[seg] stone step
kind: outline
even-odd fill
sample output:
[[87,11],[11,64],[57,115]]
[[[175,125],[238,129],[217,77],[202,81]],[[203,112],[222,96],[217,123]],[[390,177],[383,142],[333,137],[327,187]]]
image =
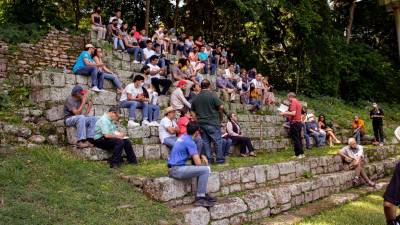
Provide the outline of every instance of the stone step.
[[[280,214],[285,212],[294,207],[318,200],[331,195],[339,193],[356,186],[353,181],[356,172],[352,170],[319,175],[312,178],[271,188],[261,188],[250,191],[246,191],[243,195],[237,196],[229,196],[218,199],[218,203],[214,206],[208,209],[203,207],[186,206],[177,208],[176,211],[183,213],[186,223],[192,225],[205,225],[209,224],[216,225],[222,225],[241,224]],[[398,160],[396,159],[389,159],[366,165],[369,176],[374,180],[382,178],[393,170]]]
[[[347,165],[343,164],[341,157],[333,154],[328,156],[312,157],[301,160],[290,161],[279,163],[244,167],[215,172],[212,172],[208,184],[208,192],[216,196],[227,196],[238,192],[267,187],[279,186],[289,182],[294,182],[297,180],[302,180],[307,177],[344,171],[349,169]],[[195,190],[195,180],[184,180],[182,181],[167,177],[151,178],[132,176],[127,175],[126,179],[142,189],[150,198],[158,201],[165,202],[170,206],[178,206],[182,204],[189,204],[194,200],[193,193]],[[366,159],[372,162],[380,162],[389,158],[400,154],[400,148],[397,146],[384,146],[386,147],[365,149]],[[368,167],[367,171],[382,170],[382,168]]]

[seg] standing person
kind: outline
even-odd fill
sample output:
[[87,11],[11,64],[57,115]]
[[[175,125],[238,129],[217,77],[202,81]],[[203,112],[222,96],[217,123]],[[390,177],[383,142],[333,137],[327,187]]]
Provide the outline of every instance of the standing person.
[[165,145],[169,148],[172,149],[177,139],[177,134],[179,134],[180,130],[176,122],[175,118],[176,114],[175,109],[171,107],[167,107],[165,110],[165,117],[160,121],[159,130],[159,134],[160,142]]
[[[97,48],[94,54],[94,56],[93,58],[96,64],[103,64],[104,66],[98,68],[99,72],[99,73],[103,73],[103,78],[112,81],[114,85],[117,89],[119,93],[122,93],[123,90],[122,85],[120,81],[116,75],[103,63],[102,59],[103,55],[103,51],[101,48]],[[101,81],[101,87],[99,84],[99,89],[103,89],[103,84]]]
[[399,225],[400,223],[400,216],[397,216],[397,212],[398,208],[400,205],[400,164],[399,162],[396,166],[394,173],[388,186],[387,187],[385,192],[383,196],[384,200],[384,211],[387,223],[387,225]]
[[95,146],[102,149],[109,150],[113,150],[113,152],[110,163],[110,168],[118,168],[119,164],[122,160],[121,156],[123,149],[125,151],[127,158],[129,164],[136,164],[138,163],[130,141],[126,138],[124,133],[117,131],[115,122],[119,121],[119,115],[120,111],[118,107],[114,106],[109,109],[109,111],[102,116],[96,123],[94,142]]
[[358,115],[357,114],[354,118],[354,121],[352,122],[353,136],[356,140],[359,145],[361,142],[361,140],[365,133],[365,124],[364,120],[360,119]]
[[[170,177],[181,180],[197,178],[197,191],[194,205],[196,206],[213,207],[216,203],[216,199],[208,195],[207,192],[208,177],[210,176],[211,170],[208,164],[208,161],[206,156],[200,154],[193,140],[198,135],[199,131],[199,126],[194,122],[189,122],[187,125],[187,134],[182,135],[178,140],[172,150],[168,160],[168,165]],[[188,165],[185,163],[190,159],[194,165]]]
[[92,29],[93,31],[97,31],[97,40],[104,40],[106,35],[106,33],[107,31],[102,22],[101,12],[101,8],[98,6],[96,6],[92,14],[91,15]]
[[99,69],[105,65],[101,63],[99,64],[94,61],[92,57],[95,51],[95,47],[91,44],[87,44],[85,47],[85,51],[81,52],[72,70],[75,74],[79,75],[90,76],[91,80],[92,90],[97,92],[102,91],[97,87],[101,86],[104,79],[103,73],[99,73],[98,67]]
[[140,124],[135,122],[136,116],[136,108],[142,109],[142,113],[143,119],[142,124],[147,126],[151,124],[148,120],[148,106],[149,96],[147,90],[143,86],[144,81],[144,77],[140,75],[136,75],[133,80],[133,83],[127,85],[121,95],[120,100],[120,108],[129,108],[128,127],[133,127],[140,126]]
[[287,96],[288,99],[290,103],[289,111],[285,112],[281,112],[280,115],[288,118],[290,123],[289,134],[292,140],[294,145],[294,149],[296,157],[300,159],[305,157],[304,154],[301,133],[303,125],[302,122],[302,106],[300,102],[296,98],[296,94],[292,92],[289,92]]
[[375,141],[379,143],[380,147],[384,145],[384,140],[383,123],[384,113],[382,109],[378,107],[377,103],[373,103],[373,108],[370,112],[370,117],[372,120],[373,129],[375,138]]
[[196,115],[197,120],[200,126],[202,133],[201,133],[204,144],[205,155],[206,155],[210,162],[213,162],[211,151],[211,142],[214,142],[216,150],[216,163],[221,164],[225,163],[225,158],[224,153],[222,147],[222,142],[220,125],[222,116],[221,113],[226,113],[224,109],[223,103],[211,90],[211,85],[209,80],[206,79],[201,82],[201,87],[202,91],[197,95],[192,104],[192,109]]
[[83,89],[81,86],[77,85],[72,89],[71,94],[66,100],[64,106],[64,122],[66,126],[71,127],[75,127],[76,129],[77,144],[78,148],[84,148],[94,146],[90,143],[93,141],[95,125],[96,121],[96,117],[88,115],[91,110],[93,103],[91,98],[88,94],[88,91]]
[[231,113],[229,114],[228,115],[228,120],[229,120],[226,126],[226,129],[228,134],[228,138],[232,140],[232,144],[239,144],[240,146],[240,155],[243,157],[251,156],[256,157],[256,155],[254,151],[254,148],[249,137],[244,136],[241,131],[241,129],[238,123],[238,119],[236,114],[235,113]]

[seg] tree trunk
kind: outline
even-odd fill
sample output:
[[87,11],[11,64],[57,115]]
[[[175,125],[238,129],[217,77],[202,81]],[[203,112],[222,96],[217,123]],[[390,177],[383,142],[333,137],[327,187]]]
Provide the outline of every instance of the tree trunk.
[[354,19],[354,14],[356,6],[356,2],[357,1],[353,0],[349,9],[349,19],[348,24],[346,28],[346,43],[349,44],[351,38],[353,21]]
[[73,7],[75,15],[75,25],[76,29],[78,29],[80,20],[80,9],[79,0],[73,0],[72,3],[73,3]]
[[173,27],[176,28],[177,28],[177,21],[179,14],[179,6],[180,0],[176,0],[175,6],[176,4],[175,9],[173,21]]
[[150,8],[150,0],[146,0],[146,8],[145,23],[145,29],[147,34],[149,34],[149,24]]

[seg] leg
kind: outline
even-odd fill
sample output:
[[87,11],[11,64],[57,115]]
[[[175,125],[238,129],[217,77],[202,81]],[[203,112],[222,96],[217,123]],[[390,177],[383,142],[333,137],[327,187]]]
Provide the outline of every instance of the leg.
[[211,137],[208,135],[206,125],[204,126],[200,126],[201,130],[201,138],[203,142],[203,152],[201,154],[206,156],[207,157],[209,162],[211,163],[213,160],[211,152]]
[[379,128],[377,124],[373,123],[373,129],[375,140],[376,142],[380,142],[379,133]]
[[297,156],[302,155],[304,154],[303,149],[301,138],[301,134],[302,124],[299,122],[295,122],[297,123],[291,124],[289,132],[294,144],[294,149],[296,157]]
[[176,179],[190,179],[196,177],[198,178],[197,192],[196,197],[205,197],[206,192],[207,190],[208,178],[210,174],[210,167],[208,166],[183,166],[179,167],[173,167],[171,170],[171,177],[175,178]]
[[319,141],[318,135],[315,133],[311,133],[310,136],[314,139],[315,143],[315,146],[318,147],[319,147],[320,144]]
[[152,104],[148,104],[148,121],[152,122],[153,120],[154,122],[153,118],[154,112],[153,114],[153,109],[154,105]]
[[113,154],[112,153],[111,163],[114,164],[119,164],[120,161],[121,163],[121,158],[122,152],[124,145],[124,140],[122,139],[113,139],[114,143]]
[[96,67],[90,67],[89,66],[81,68],[76,71],[76,74],[88,76],[90,75],[91,77],[91,83],[92,87],[97,87],[98,85],[98,78],[97,80],[98,75],[98,71]]
[[128,108],[129,110],[129,114],[128,119],[132,121],[134,121],[136,118],[136,112],[137,102],[135,101],[124,101],[120,103],[120,107],[123,108]]
[[306,126],[307,125],[303,124],[303,130],[304,138],[306,143],[306,147],[307,149],[311,149],[310,138],[310,137],[307,131]]
[[194,141],[196,144],[198,152],[201,154],[202,151],[203,153],[203,142],[201,138],[199,137],[198,137],[194,139]]
[[379,133],[379,135],[380,141],[378,142],[383,143],[384,143],[384,135],[383,128],[383,124],[380,124],[378,129]]
[[100,71],[99,71],[97,75],[97,86],[99,89],[103,89],[104,79],[104,73]]
[[148,103],[146,102],[137,102],[137,104],[136,108],[142,109],[142,118],[143,116],[142,120],[148,120]]
[[103,73],[104,75],[104,79],[111,80],[116,87],[118,89],[122,89],[122,85],[117,76],[114,75],[109,73]]
[[161,90],[161,95],[166,95],[167,92],[172,84],[172,81],[167,79],[160,79],[159,82],[163,88],[162,92]]
[[138,163],[136,157],[136,156],[133,150],[131,142],[127,139],[123,139],[124,145],[124,149],[127,156],[127,159],[129,163],[137,164]]
[[356,140],[357,144],[360,144],[361,139],[361,135],[360,131],[356,131],[354,135],[354,137]]
[[77,140],[78,142],[86,140],[87,136],[86,129],[86,120],[84,115],[78,115],[69,118],[65,121],[67,126],[75,126],[76,128],[76,134]]
[[114,37],[112,37],[114,50],[117,50],[118,48],[118,38]]
[[95,116],[89,116],[85,117],[85,118],[87,130],[86,133],[87,134],[87,138],[93,139],[95,134],[95,126],[97,119]]
[[155,87],[156,91],[159,95],[161,94],[160,85],[160,79],[156,78],[152,78],[151,81],[152,85]]
[[207,129],[208,135],[214,143],[215,144],[216,152],[216,162],[219,163],[224,163],[225,159],[224,158],[224,154],[222,150],[222,144],[221,129],[217,126],[206,125]]
[[170,148],[171,149],[172,149],[174,145],[177,140],[177,137],[175,136],[173,137],[168,137],[163,140],[163,144]]
[[122,50],[125,50],[125,48],[124,44],[122,40],[118,39],[118,43]]
[[383,205],[384,207],[384,212],[387,223],[388,224],[395,224],[393,223],[396,219],[397,213],[397,209],[398,207],[392,203],[388,201],[384,201]]

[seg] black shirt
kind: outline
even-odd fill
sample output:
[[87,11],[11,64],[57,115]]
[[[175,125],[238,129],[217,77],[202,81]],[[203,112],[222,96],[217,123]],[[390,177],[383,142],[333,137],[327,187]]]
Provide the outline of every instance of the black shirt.
[[383,118],[379,117],[371,117],[374,115],[384,116],[384,114],[383,110],[379,108],[377,109],[376,110],[375,108],[370,111],[370,116],[374,124],[382,124],[383,122]]
[[388,186],[384,194],[384,200],[393,204],[397,206],[400,206],[400,164],[399,162],[396,166],[394,173]]

